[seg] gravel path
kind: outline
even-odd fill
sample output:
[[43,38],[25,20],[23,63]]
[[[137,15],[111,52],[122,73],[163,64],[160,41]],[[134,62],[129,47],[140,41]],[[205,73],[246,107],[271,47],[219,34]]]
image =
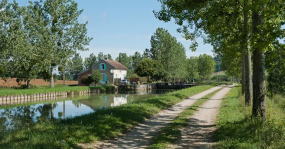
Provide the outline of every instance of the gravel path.
[[228,86],[223,89],[217,93],[213,96],[201,106],[195,114],[190,118],[188,126],[184,129],[182,131],[182,136],[181,140],[176,143],[173,147],[174,148],[178,148],[197,149],[207,149],[212,147],[210,146],[214,143],[212,135],[216,127],[215,126],[216,117],[219,111],[220,106],[222,101],[222,99],[230,90],[233,86]]
[[173,121],[182,111],[189,107],[196,101],[204,96],[217,90],[223,87],[219,86],[218,87],[214,87],[206,91],[197,94],[193,96],[188,98],[166,110],[161,111],[157,115],[152,118],[147,120],[141,124],[140,124],[131,131],[126,134],[115,139],[107,142],[99,142],[88,144],[80,144],[78,145],[84,148],[120,148],[131,149],[144,148],[148,146],[150,141],[155,134],[162,128]]

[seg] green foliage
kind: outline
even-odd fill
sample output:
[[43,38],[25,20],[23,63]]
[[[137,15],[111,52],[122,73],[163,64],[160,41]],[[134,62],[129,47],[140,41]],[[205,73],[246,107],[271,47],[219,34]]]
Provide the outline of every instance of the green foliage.
[[139,63],[142,59],[142,57],[140,53],[136,51],[132,57],[132,68],[135,70]]
[[209,55],[203,54],[204,55],[200,55],[198,59],[198,67],[199,75],[202,79],[203,80],[209,79],[212,74],[214,73],[215,67],[215,63],[213,58]]
[[148,83],[150,78],[150,77],[154,78],[158,78],[162,75],[160,73],[163,71],[158,71],[162,68],[163,68],[162,64],[151,59],[144,59],[142,60],[141,60],[139,64],[135,70],[135,73],[142,77],[148,77]]
[[267,100],[267,121],[263,122],[258,118],[253,118],[251,115],[251,108],[244,105],[244,98],[240,94],[240,87],[234,87],[224,99],[218,117],[217,126],[217,130],[214,134],[215,139],[218,143],[213,148],[284,148],[285,138],[284,131],[284,120],[285,122],[284,110],[280,103],[283,103],[284,107],[285,99],[281,96],[276,96],[276,98],[272,100]]
[[90,75],[86,75],[81,78],[81,83],[88,86],[92,83],[94,82],[96,86],[96,84],[101,80],[102,76],[102,75],[99,70],[92,70],[92,74]]
[[83,71],[83,61],[80,55],[79,54],[75,54],[75,55],[72,59],[72,66],[70,70],[70,73],[73,79],[73,80],[77,80],[78,78],[78,74]]
[[223,81],[227,82],[231,80],[230,79],[229,76],[225,75],[216,75],[212,77],[211,80],[216,81],[218,82]]
[[222,60],[221,56],[217,55],[219,56],[215,56],[214,58],[215,64],[215,72],[223,71],[221,64],[222,63],[221,58]]
[[177,79],[186,78],[187,73],[186,70],[186,58],[185,49],[181,43],[177,41],[175,37],[171,36],[171,34],[166,30],[162,28],[158,28],[154,34],[151,38],[151,47],[149,51],[150,58],[162,64],[164,69],[165,70],[161,69],[162,78],[168,80],[173,79]]
[[89,69],[93,67],[92,66],[96,64],[97,60],[97,58],[92,52],[89,57],[85,58],[84,63],[84,65],[85,69]]
[[191,56],[189,60],[188,58],[187,69],[188,75],[192,82],[194,82],[194,80],[198,80],[199,76],[198,65],[198,57],[195,57]]
[[98,82],[99,84],[100,79],[101,81],[102,75],[98,69],[96,70],[92,70],[91,79],[92,77],[92,82],[96,83],[95,84],[95,86]]
[[[163,96],[159,96],[120,106],[99,111],[81,116],[79,116],[60,121],[58,120],[53,120],[49,121],[45,119],[41,119],[27,129],[14,130],[9,132],[0,131],[0,148],[16,148],[20,146],[23,148],[46,148],[46,145],[51,148],[73,148],[77,147],[78,143],[89,142],[100,140],[104,140],[113,138],[125,132],[131,128],[142,122],[147,118],[149,118],[163,109],[165,109],[183,100],[169,94]],[[193,87],[177,92],[188,96],[191,96],[205,90],[209,89],[209,86],[201,86],[197,87]]]
[[22,80],[27,80],[27,82],[37,74],[43,74],[50,73],[50,80],[53,85],[53,70],[56,65],[61,65],[64,67],[68,58],[73,56],[78,51],[82,51],[87,50],[84,45],[88,45],[91,39],[87,35],[86,23],[81,25],[78,21],[78,17],[83,12],[77,8],[77,3],[72,0],[52,0],[36,2],[31,2],[26,6],[19,6],[16,1],[10,3],[6,0],[0,2],[0,9],[6,11],[0,11],[1,24],[0,25],[1,31],[0,36],[1,40],[0,51],[1,56],[0,61],[0,66],[5,66],[5,72],[0,76],[4,77],[8,74],[12,77],[18,78]]
[[122,64],[127,67],[127,68],[132,70],[132,64],[131,66],[132,58],[131,56],[127,56],[127,54],[125,53],[119,53],[119,55],[116,59],[116,61],[120,62]]
[[85,75],[86,76],[82,76],[81,81],[81,83],[87,86],[88,86],[92,83],[92,79],[91,76]]
[[271,97],[275,94],[281,94],[285,95],[285,57],[284,59],[285,54],[284,45],[280,44],[279,45],[278,47],[277,45],[270,47],[266,53],[266,70],[268,74],[267,80],[268,84],[268,92],[269,92]]

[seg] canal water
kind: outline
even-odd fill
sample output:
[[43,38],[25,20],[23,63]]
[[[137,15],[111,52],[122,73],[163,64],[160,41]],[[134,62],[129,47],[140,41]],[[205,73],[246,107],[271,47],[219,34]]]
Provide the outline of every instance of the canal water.
[[114,94],[92,94],[89,96],[82,97],[78,97],[75,99],[60,101],[51,101],[47,103],[37,103],[14,106],[0,106],[0,131],[5,130],[20,129],[33,124],[41,119],[62,119],[69,118],[98,111],[99,110],[105,109],[116,106],[140,100],[143,100],[154,96],[158,96],[170,91],[168,90],[157,90],[150,92],[130,92]]

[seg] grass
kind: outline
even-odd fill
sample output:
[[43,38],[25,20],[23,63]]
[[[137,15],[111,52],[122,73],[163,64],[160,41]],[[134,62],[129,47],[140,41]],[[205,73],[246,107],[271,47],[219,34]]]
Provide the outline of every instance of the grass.
[[147,148],[171,148],[171,145],[177,141],[181,138],[182,129],[186,127],[188,123],[189,117],[190,117],[196,112],[198,108],[215,94],[219,91],[222,89],[220,89],[210,94],[209,94],[198,100],[191,106],[183,111],[178,117],[174,119],[172,123],[168,125],[160,131],[158,135],[153,138],[151,143],[149,147]]
[[188,88],[164,95],[151,98],[116,107],[111,108],[84,115],[64,120],[56,120],[58,119],[51,120],[41,119],[31,126],[22,129],[9,131],[0,131],[0,148],[73,148],[77,148],[77,144],[81,142],[92,142],[92,141],[109,139],[113,138],[125,132],[131,128],[142,122],[147,118],[149,118],[163,109],[165,109],[181,101],[186,97],[193,95],[211,88],[211,86],[195,86],[197,87]]
[[268,148],[285,148],[285,126],[284,128],[285,120],[284,110],[285,104],[285,98],[281,96],[277,96],[271,100],[267,98],[267,121],[263,123],[261,119],[251,117],[251,107],[244,106],[244,98],[240,94],[240,87],[236,87],[230,91],[230,92],[225,98],[222,104],[218,117],[217,130],[214,134],[217,144],[213,147],[218,148]]
[[219,81],[221,82],[215,81],[205,81],[203,82],[197,82],[198,85],[210,85],[214,86],[223,85],[232,85],[233,83],[234,82],[230,82],[222,81],[224,82]]
[[109,85],[110,86],[106,85],[107,86],[97,86],[93,87],[83,86],[64,86],[66,87],[58,86],[53,87],[55,88],[42,87],[30,89],[1,89],[0,92],[0,96],[6,96],[17,95],[21,95],[25,94],[29,95],[41,93],[58,92],[64,92],[77,91],[81,91],[91,89],[99,89],[104,92],[107,91],[113,91],[114,89],[114,87]]

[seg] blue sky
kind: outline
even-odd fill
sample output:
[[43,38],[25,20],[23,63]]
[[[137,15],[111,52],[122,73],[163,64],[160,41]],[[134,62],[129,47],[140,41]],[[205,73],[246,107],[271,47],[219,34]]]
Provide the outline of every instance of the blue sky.
[[[83,58],[88,57],[92,52],[96,55],[100,52],[107,54],[111,54],[113,58],[116,58],[120,52],[129,55],[133,55],[137,51],[142,54],[145,49],[150,47],[150,38],[158,27],[161,27],[168,30],[171,35],[177,38],[177,40],[183,44],[186,50],[187,57],[193,56],[197,56],[204,53],[212,55],[212,45],[204,45],[202,39],[198,39],[199,46],[196,52],[190,52],[189,47],[191,42],[184,39],[181,34],[176,31],[179,26],[172,22],[165,23],[155,18],[152,11],[154,10],[159,11],[161,4],[156,0],[74,0],[78,3],[79,9],[84,9],[79,19],[80,22],[84,22],[88,21],[88,36],[93,38],[88,47],[90,51],[79,52]],[[29,0],[17,0],[18,3],[24,3]]]

